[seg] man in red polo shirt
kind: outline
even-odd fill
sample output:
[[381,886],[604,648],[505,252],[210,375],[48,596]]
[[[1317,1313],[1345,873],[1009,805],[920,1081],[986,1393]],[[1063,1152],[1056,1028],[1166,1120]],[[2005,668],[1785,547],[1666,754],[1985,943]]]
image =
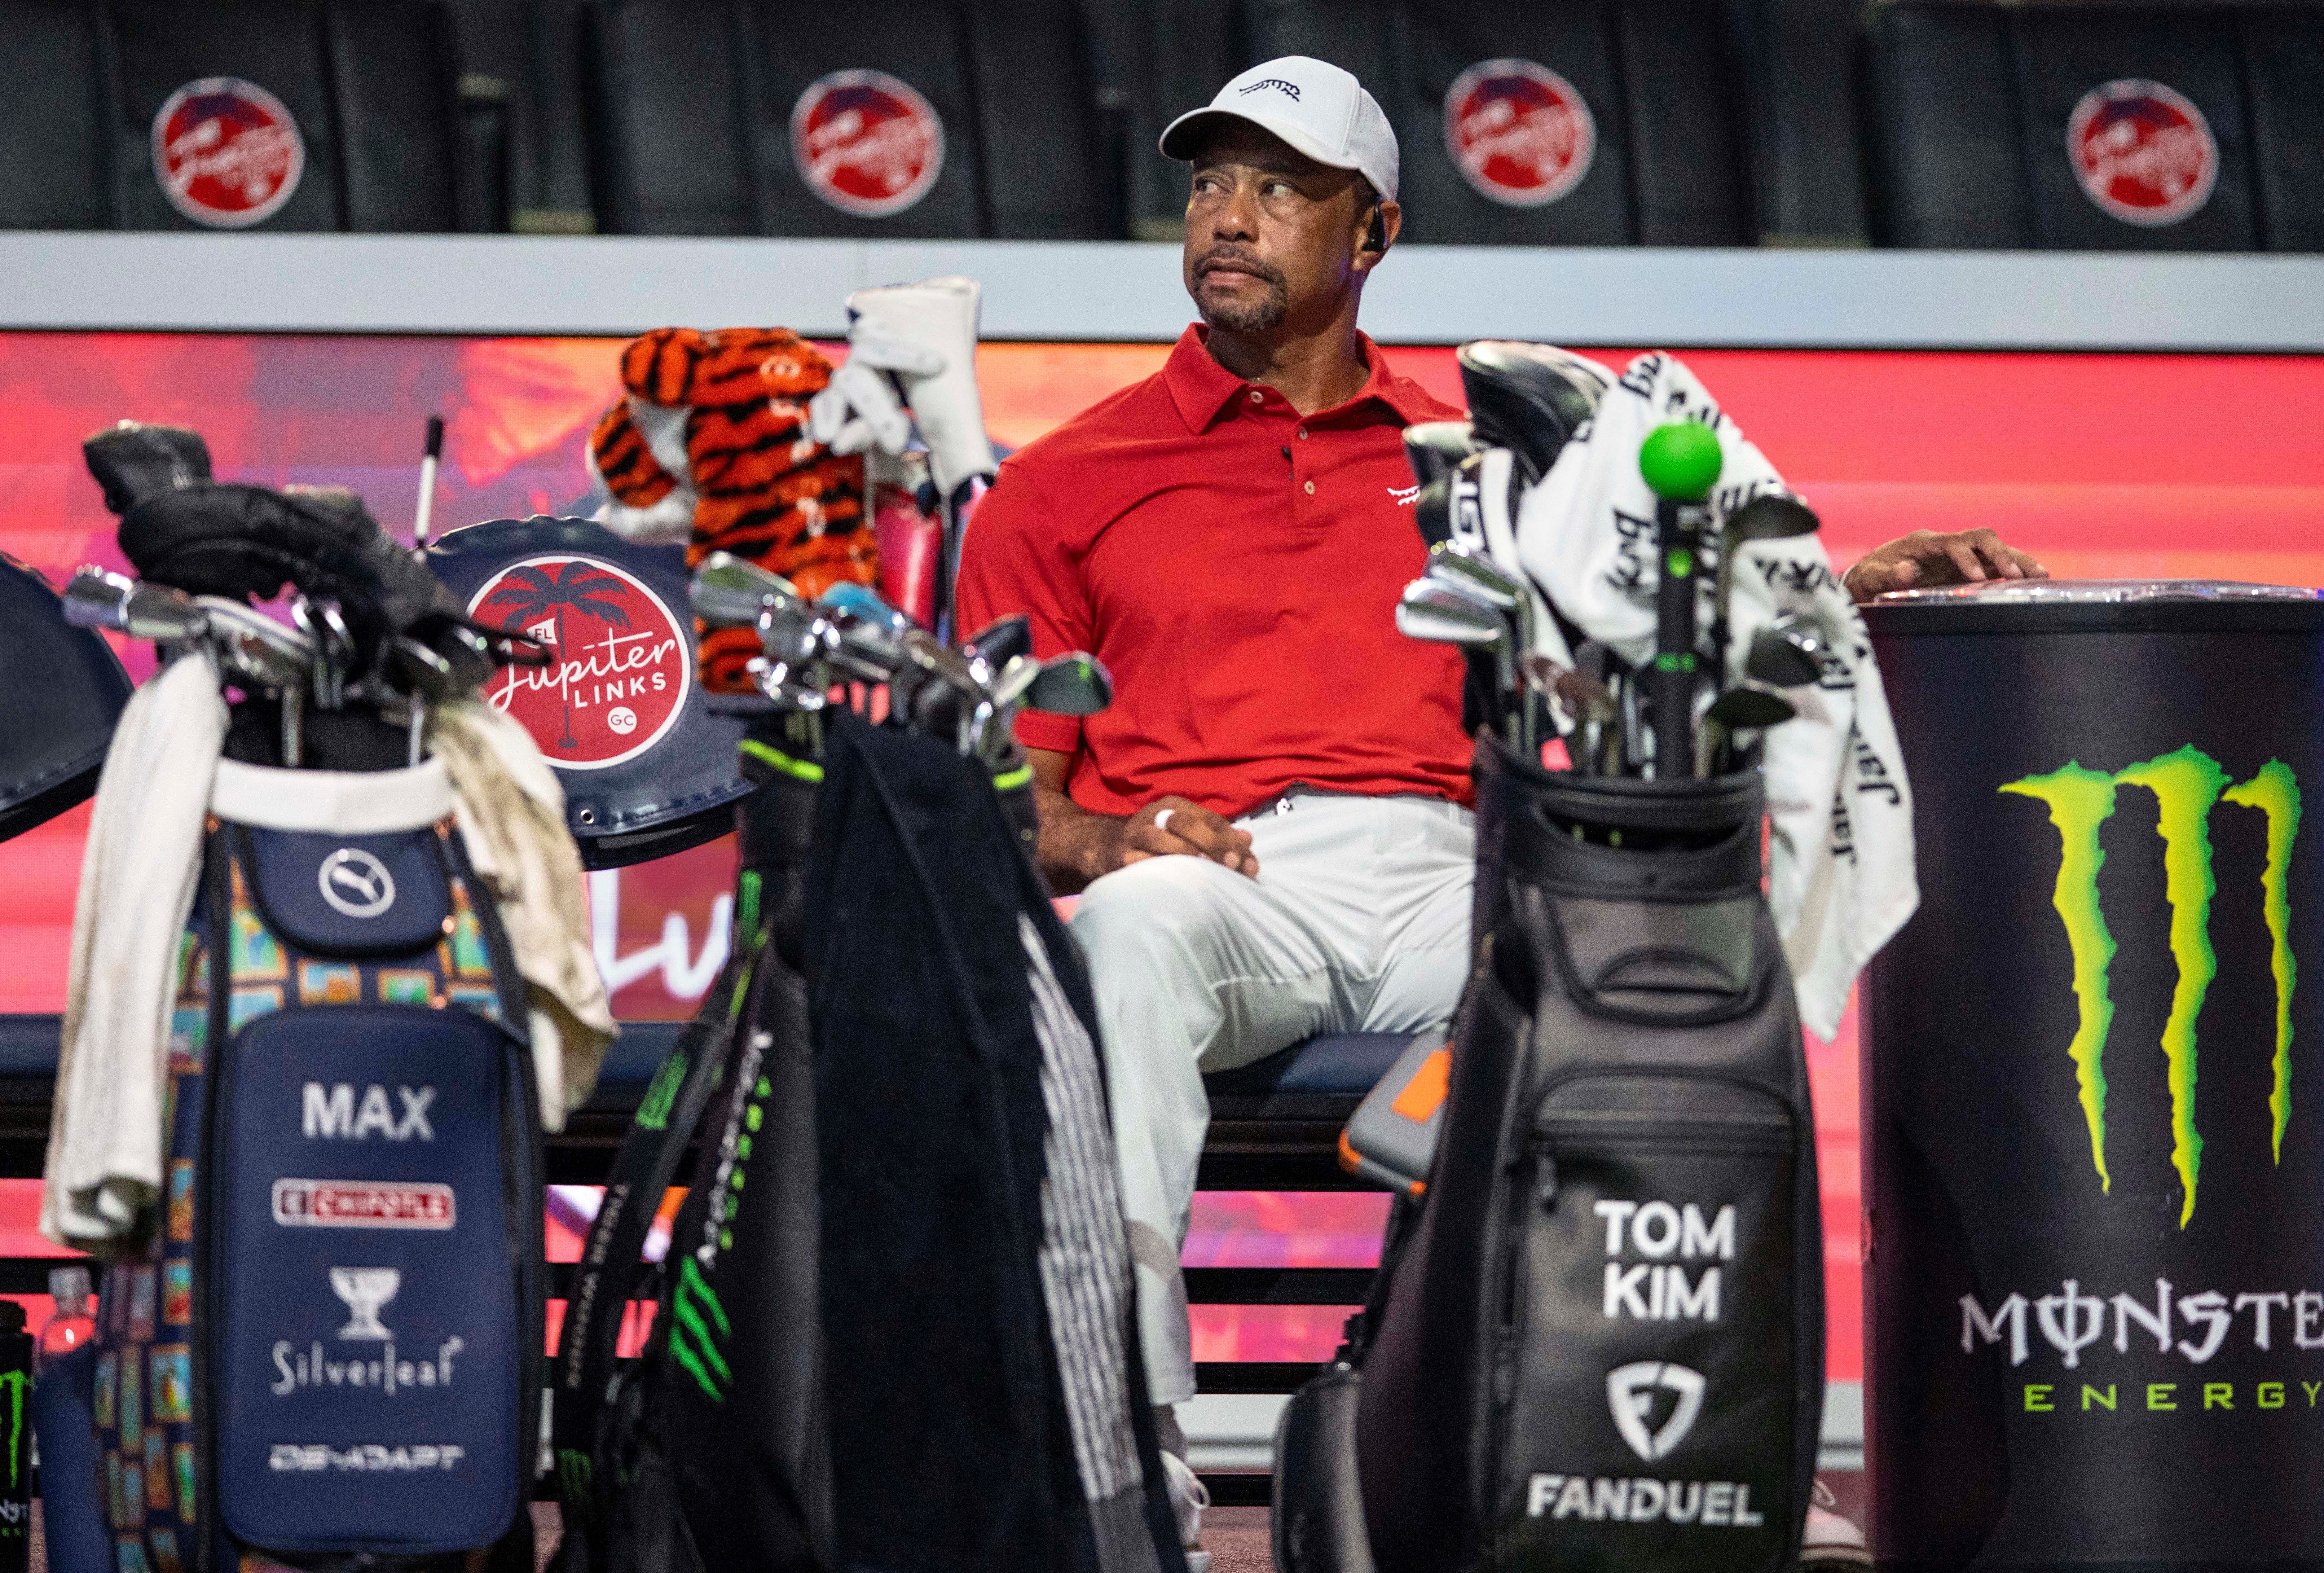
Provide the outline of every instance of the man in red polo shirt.
[[[1293,56],[1253,68],[1164,133],[1162,152],[1194,164],[1182,265],[1203,324],[1187,328],[1159,373],[1099,403],[1008,459],[966,532],[958,589],[962,626],[1027,613],[1039,654],[1093,651],[1117,678],[1113,707],[1084,719],[1028,712],[1017,725],[1035,769],[1042,827],[1038,856],[1057,890],[1083,893],[1072,928],[1088,955],[1106,1050],[1151,1400],[1163,1410],[1166,1448],[1185,1448],[1167,1408],[1194,1393],[1184,1282],[1177,1269],[1209,1112],[1200,1076],[1256,1060],[1317,1032],[1416,1030],[1449,1021],[1467,970],[1473,841],[1458,653],[1399,635],[1393,607],[1425,560],[1401,429],[1462,414],[1400,376],[1356,324],[1362,285],[1397,236],[1397,148],[1383,112],[1351,75],[1323,61]],[[1982,532],[1909,538],[1858,565],[1858,594],[1919,582],[2042,571]],[[1179,1467],[1172,1484],[1191,1546],[1199,1490]]]

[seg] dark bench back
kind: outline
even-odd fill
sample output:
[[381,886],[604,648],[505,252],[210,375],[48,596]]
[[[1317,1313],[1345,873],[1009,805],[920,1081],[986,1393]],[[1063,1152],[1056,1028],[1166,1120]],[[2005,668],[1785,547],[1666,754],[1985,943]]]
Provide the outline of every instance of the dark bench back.
[[599,228],[618,233],[937,238],[1065,238],[1105,236],[1119,231],[1078,17],[1069,0],[855,0],[843,6],[777,6],[760,0],[604,0],[584,12],[584,97]]
[[2317,73],[2324,69],[2324,12],[2222,6],[1994,6],[1904,0],[1871,12],[1862,39],[1868,198],[1875,243],[1900,246],[2110,250],[2310,250],[2324,245],[2324,119],[2317,114]]
[[1542,0],[1449,5],[1388,0],[1243,0],[1240,66],[1295,52],[1329,60],[1354,72],[1381,102],[1399,138],[1406,239],[1423,243],[1682,245],[1755,244],[1750,162],[1737,52],[1725,9],[1688,0]]
[[[210,0],[195,6],[171,0],[0,0],[0,58],[10,61],[19,99],[0,132],[0,210],[8,227],[161,229],[246,227],[294,231],[453,231],[478,226],[463,222],[464,136],[456,51],[448,14],[438,0]],[[163,190],[168,122],[156,130],[172,99],[214,78],[251,85],[256,95],[228,88],[226,97],[258,117],[243,125],[282,143],[290,129],[269,124],[279,111],[295,128],[298,170],[295,184],[262,171],[249,190],[282,195],[279,203],[182,208]],[[204,128],[203,103],[224,100],[193,92],[179,126],[180,158],[238,144]]]

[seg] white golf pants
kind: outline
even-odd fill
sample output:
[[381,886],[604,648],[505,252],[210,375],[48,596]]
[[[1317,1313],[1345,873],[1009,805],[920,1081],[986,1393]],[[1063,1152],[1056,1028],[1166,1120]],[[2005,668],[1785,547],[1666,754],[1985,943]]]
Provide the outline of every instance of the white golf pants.
[[1256,880],[1204,858],[1178,855],[1138,862],[1093,883],[1081,899],[1070,927],[1087,954],[1102,1034],[1151,1402],[1181,1402],[1195,1393],[1185,1286],[1178,1266],[1210,1113],[1201,1075],[1250,1063],[1317,1033],[1416,1031],[1451,1020],[1467,971],[1474,851],[1472,815],[1452,802],[1420,797],[1362,797],[1315,792],[1295,794],[1240,819],[1261,865]]

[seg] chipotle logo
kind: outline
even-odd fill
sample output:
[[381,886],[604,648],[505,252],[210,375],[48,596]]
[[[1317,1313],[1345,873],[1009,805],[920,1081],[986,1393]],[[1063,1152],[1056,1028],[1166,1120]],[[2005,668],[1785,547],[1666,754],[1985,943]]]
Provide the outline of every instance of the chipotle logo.
[[790,125],[792,151],[799,175],[820,198],[843,211],[862,217],[889,217],[908,209],[923,199],[940,174],[945,153],[942,122],[928,101],[908,83],[877,69],[849,69],[830,73],[811,83],[794,106]]
[[1562,76],[1530,60],[1507,58],[1482,61],[1462,72],[1447,91],[1444,103],[1444,137],[1448,153],[1471,188],[1492,201],[1513,207],[1543,206],[1566,195],[1588,174],[1595,152],[1595,122],[1580,92]]
[[528,558],[494,574],[470,600],[467,610],[481,622],[516,628],[549,648],[556,659],[542,668],[514,665],[503,669],[484,691],[487,699],[526,726],[552,766],[587,771],[618,765],[654,747],[678,722],[692,680],[692,632],[640,579],[599,559],[561,553]]
[[178,89],[161,106],[152,127],[152,165],[166,197],[180,214],[206,227],[232,228],[256,225],[280,209],[295,194],[305,167],[303,141],[290,112],[278,98],[253,83],[229,77],[198,79]]
[[2219,162],[2218,144],[2203,114],[2192,101],[2161,82],[2123,79],[2094,88],[2080,100],[2070,119],[2066,146],[2080,183],[2094,203],[2115,218],[2141,227],[2162,227],[2185,220],[2204,207],[2216,184]]

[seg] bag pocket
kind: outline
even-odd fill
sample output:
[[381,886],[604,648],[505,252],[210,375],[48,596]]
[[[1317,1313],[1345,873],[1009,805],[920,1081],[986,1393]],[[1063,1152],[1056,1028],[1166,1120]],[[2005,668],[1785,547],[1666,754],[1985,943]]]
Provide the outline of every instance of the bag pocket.
[[1794,1186],[1799,1124],[1784,1102],[1757,1087],[1697,1075],[1620,1073],[1580,1075],[1554,1085],[1539,1106],[1508,1202],[1499,1263],[1504,1315],[1493,1376],[1500,1457],[1486,1476],[1495,1499],[1482,1505],[1503,1564],[1574,1566],[1685,1566],[1699,1572],[1772,1568],[1787,1557],[1803,1481],[1794,1478],[1797,1424]]
[[537,1252],[540,1235],[520,1186],[539,1186],[510,1159],[511,1122],[526,1118],[522,1056],[501,1028],[467,1012],[386,1005],[283,1009],[244,1028],[223,1054],[210,1149],[213,1227],[207,1250],[208,1368],[215,1383],[214,1475],[223,1522],[239,1541],[264,1550],[410,1556],[485,1547],[507,1530],[531,1471],[537,1360],[521,1320],[530,1282],[511,1252]]

